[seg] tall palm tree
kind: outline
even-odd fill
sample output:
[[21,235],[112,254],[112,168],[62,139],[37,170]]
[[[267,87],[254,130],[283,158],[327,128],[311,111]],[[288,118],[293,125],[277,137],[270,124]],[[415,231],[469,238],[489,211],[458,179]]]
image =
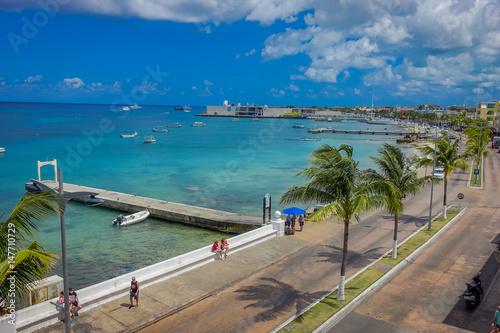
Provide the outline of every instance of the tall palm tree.
[[371,157],[377,166],[379,170],[368,169],[366,172],[367,179],[380,184],[377,188],[385,187],[386,198],[385,207],[394,217],[394,232],[392,258],[397,258],[397,244],[398,222],[399,216],[403,213],[404,209],[403,199],[410,194],[416,194],[419,189],[425,184],[426,177],[419,178],[416,170],[408,157],[406,157],[400,148],[386,143],[378,149],[379,157]]
[[337,296],[337,300],[345,300],[344,288],[348,249],[349,225],[351,218],[359,219],[359,214],[368,210],[373,207],[379,207],[383,204],[378,195],[370,195],[373,193],[372,184],[365,181],[362,171],[358,169],[358,162],[353,159],[353,149],[350,145],[341,144],[338,149],[325,144],[313,151],[309,160],[312,166],[296,175],[303,176],[309,181],[304,186],[291,186],[282,197],[280,203],[309,202],[313,201],[327,205],[309,216],[310,220],[316,221],[335,216],[344,223],[344,232],[343,253],[339,286]]
[[[452,173],[459,169],[463,171],[467,171],[469,167],[466,159],[471,155],[467,151],[459,155],[459,140],[451,140],[446,137],[437,141],[435,154],[436,158],[436,166],[442,167],[444,170],[444,186],[443,209],[442,217],[446,219],[447,189],[448,181],[450,178]],[[423,152],[424,156],[434,156],[434,147],[426,146],[419,149]],[[433,158],[422,158],[420,164],[421,165],[433,165]]]
[[[12,212],[4,222],[0,222],[0,263],[0,304],[10,298],[12,298],[12,294],[19,298],[25,295],[27,290],[26,287],[45,277],[55,263],[56,254],[54,253],[45,251],[42,245],[35,240],[33,240],[35,231],[38,230],[37,222],[42,221],[51,214],[58,213],[59,209],[53,195],[49,193],[45,193],[34,195],[26,193],[21,199]],[[0,307],[0,311],[3,315],[6,311],[6,308]],[[10,287],[14,285],[14,290]]]
[[[478,121],[473,121],[464,131],[467,136],[467,149],[471,156],[475,156],[474,157],[475,162],[479,165],[479,156],[488,157],[491,151],[485,149],[491,140],[491,129],[487,127],[487,122],[483,120]],[[483,127],[482,130],[478,127]]]

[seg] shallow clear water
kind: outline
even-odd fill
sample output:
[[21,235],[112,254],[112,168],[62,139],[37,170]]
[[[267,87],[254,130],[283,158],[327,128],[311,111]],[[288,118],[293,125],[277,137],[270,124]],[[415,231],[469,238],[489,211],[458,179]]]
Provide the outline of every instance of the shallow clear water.
[[[384,141],[395,142],[395,136],[382,136],[343,134],[308,134],[305,129],[296,129],[291,127],[297,120],[263,119],[256,123],[247,118],[233,123],[230,118],[195,117],[195,113],[203,113],[204,109],[194,109],[189,113],[158,106],[118,113],[103,105],[69,105],[0,103],[0,146],[6,148],[6,153],[0,155],[0,211],[9,214],[24,192],[24,183],[36,177],[36,161],[58,159],[58,167],[63,169],[65,182],[83,185],[250,215],[262,216],[262,199],[266,193],[271,193],[274,210],[286,208],[276,205],[288,186],[302,184],[304,180],[294,176],[308,166],[307,159],[311,151],[325,143],[336,146],[342,143],[353,145],[355,154],[362,167],[370,167],[370,158]],[[156,219],[149,219],[142,223],[122,228],[112,227],[111,222],[119,212],[113,210],[70,203],[66,212],[70,285],[79,288],[110,278],[212,243],[224,234]],[[57,218],[52,218],[42,225],[38,240],[49,250],[60,253],[60,226]],[[301,124],[311,128],[331,126],[340,129],[373,129],[394,131],[397,127],[386,125],[371,125],[354,122],[331,123],[302,120]],[[183,128],[170,128],[168,133],[152,133],[151,128],[157,125],[166,125],[180,122]],[[140,135],[135,138],[120,138],[119,134],[125,130],[136,130]],[[42,179],[53,178],[53,167],[42,167]],[[322,141],[291,141],[285,140],[302,137],[322,138]],[[156,144],[144,144],[144,136],[154,135],[157,140]],[[190,127],[194,121],[203,121],[207,127]],[[61,276],[59,264],[54,271]]]

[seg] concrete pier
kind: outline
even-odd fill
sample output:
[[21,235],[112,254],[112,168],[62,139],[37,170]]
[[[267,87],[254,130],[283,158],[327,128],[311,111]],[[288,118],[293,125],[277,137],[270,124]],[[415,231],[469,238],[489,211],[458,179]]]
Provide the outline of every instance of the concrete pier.
[[[72,184],[64,183],[64,191],[69,193],[85,191],[86,192],[95,192],[99,193],[98,197],[107,200],[99,206],[130,212],[137,212],[146,209],[150,211],[150,216],[161,219],[229,233],[241,233],[258,228],[262,225],[262,217],[257,217],[247,216],[195,206],[139,196],[101,189]],[[40,182],[44,185],[50,188],[58,188],[58,183],[48,180]]]
[[422,135],[426,136],[425,134],[416,132],[386,131],[364,130],[339,130],[329,127],[330,128],[307,129],[308,133],[316,134],[325,133],[330,133],[353,134],[361,134],[365,135],[369,134],[376,135],[396,135],[400,136],[407,135]]

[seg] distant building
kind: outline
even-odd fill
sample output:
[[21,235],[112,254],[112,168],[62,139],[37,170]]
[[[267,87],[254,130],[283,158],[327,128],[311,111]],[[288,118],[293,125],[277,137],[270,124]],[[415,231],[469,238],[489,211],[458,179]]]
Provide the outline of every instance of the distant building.
[[492,128],[493,126],[498,129],[500,128],[500,127],[497,127],[498,120],[497,119],[498,111],[500,103],[499,101],[495,101],[491,102],[479,102],[476,108],[476,118],[480,118],[488,121],[488,123]]
[[394,110],[395,112],[408,111],[415,111],[416,109],[416,107],[414,106],[397,106],[399,105],[395,106]]
[[226,99],[223,104],[224,105],[208,106],[206,114],[218,116],[247,117],[277,117],[285,113],[296,113],[307,116],[316,116],[318,109],[316,108],[304,108],[296,107],[292,108],[278,107],[272,107],[249,104],[245,105],[241,105],[241,103],[229,103]]

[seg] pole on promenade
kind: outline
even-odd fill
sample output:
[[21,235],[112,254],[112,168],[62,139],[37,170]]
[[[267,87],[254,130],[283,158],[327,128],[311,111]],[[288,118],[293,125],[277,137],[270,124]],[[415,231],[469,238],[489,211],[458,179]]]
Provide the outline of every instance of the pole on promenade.
[[436,128],[435,134],[433,138],[433,140],[435,143],[434,149],[433,164],[432,172],[431,177],[431,188],[430,203],[429,210],[428,229],[426,230],[430,231],[431,229],[432,214],[433,198],[433,189],[434,179],[435,165],[436,155],[437,143],[440,139],[448,137],[449,136],[444,136],[438,137],[438,132]]
[[[61,207],[60,217],[61,229],[61,241],[62,253],[63,275],[63,282],[64,300],[65,322],[65,332],[70,333],[71,331],[69,300],[69,287],[68,278],[67,255],[66,233],[65,228],[65,210],[66,206],[64,203]],[[59,169],[59,193],[64,196],[63,187],[63,180],[62,169]]]

